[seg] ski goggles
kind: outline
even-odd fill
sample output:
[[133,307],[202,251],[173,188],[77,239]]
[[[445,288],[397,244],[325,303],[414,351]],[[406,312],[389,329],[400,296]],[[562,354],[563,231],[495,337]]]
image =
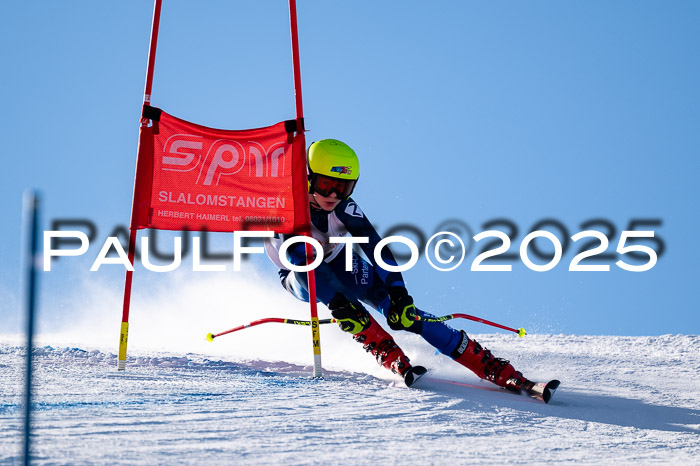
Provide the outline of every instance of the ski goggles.
[[352,194],[357,180],[348,180],[335,178],[319,174],[313,174],[310,180],[310,193],[317,193],[322,196],[329,197],[334,191],[339,199],[347,199]]

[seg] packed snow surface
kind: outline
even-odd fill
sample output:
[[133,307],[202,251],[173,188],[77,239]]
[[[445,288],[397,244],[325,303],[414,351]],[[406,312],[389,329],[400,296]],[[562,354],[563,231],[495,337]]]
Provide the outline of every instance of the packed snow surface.
[[[548,406],[525,396],[513,395],[479,379],[411,334],[397,337],[413,361],[429,367],[431,371],[417,388],[408,389],[398,378],[378,367],[372,358],[336,328],[323,333],[330,364],[321,380],[309,378],[310,367],[295,360],[301,348],[261,360],[236,357],[235,337],[222,337],[208,344],[231,356],[130,349],[127,371],[116,372],[116,348],[64,346],[60,343],[40,342],[34,352],[35,369],[34,454],[37,463],[66,464],[104,463],[179,464],[233,463],[252,464],[390,464],[395,463],[434,464],[564,463],[593,464],[700,464],[700,336],[681,335],[650,337],[535,335],[482,334],[473,336],[497,355],[508,358],[531,379],[545,381],[556,377],[563,383]],[[20,462],[24,348],[16,338],[0,338],[0,464]],[[247,331],[261,342],[266,332],[262,326]],[[303,332],[310,365],[309,328]]]

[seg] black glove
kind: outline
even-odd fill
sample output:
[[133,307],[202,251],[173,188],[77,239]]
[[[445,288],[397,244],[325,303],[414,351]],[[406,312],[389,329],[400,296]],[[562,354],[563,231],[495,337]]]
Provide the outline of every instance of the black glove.
[[408,293],[405,287],[394,286],[396,287],[389,287],[389,294],[391,302],[387,318],[390,328],[394,330],[407,330],[419,334],[422,329],[422,322],[416,320],[416,310],[413,299]]
[[332,315],[337,320],[341,330],[354,335],[366,330],[371,324],[370,316],[366,309],[358,302],[354,303],[350,301],[341,294],[337,293],[328,305]]

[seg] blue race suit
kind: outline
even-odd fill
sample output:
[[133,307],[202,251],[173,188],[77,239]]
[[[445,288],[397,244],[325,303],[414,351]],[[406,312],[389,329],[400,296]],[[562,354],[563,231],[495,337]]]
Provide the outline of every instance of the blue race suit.
[[[361,301],[382,313],[386,317],[389,311],[390,303],[388,288],[394,286],[405,287],[401,273],[386,271],[374,263],[374,250],[381,237],[356,203],[350,198],[339,203],[334,210],[330,212],[311,207],[312,236],[324,246],[324,260],[315,270],[316,288],[318,300],[327,305],[338,292],[351,301]],[[413,330],[444,354],[452,356],[462,340],[462,333],[442,323],[420,321]],[[309,302],[307,275],[305,272],[294,272],[284,268],[276,254],[280,244],[290,236],[280,234],[275,240],[266,243],[266,249],[272,260],[281,267],[279,273],[283,286],[298,299]],[[370,242],[359,245],[371,263],[352,251],[352,270],[346,271],[344,244],[330,244],[328,238],[334,236],[346,236],[347,234],[357,237],[368,237]],[[305,243],[299,242],[287,249],[287,258],[292,265],[306,265]],[[396,266],[397,262],[388,248],[384,247],[381,252],[381,257],[386,264]],[[434,316],[416,308],[416,315],[429,318]]]

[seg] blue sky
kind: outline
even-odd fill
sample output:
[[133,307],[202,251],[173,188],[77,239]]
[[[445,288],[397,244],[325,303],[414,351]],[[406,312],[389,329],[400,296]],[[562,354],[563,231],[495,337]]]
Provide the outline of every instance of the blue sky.
[[[493,219],[507,219],[518,228],[510,252],[518,253],[521,238],[541,219],[556,219],[573,235],[592,219],[606,219],[616,230],[607,253],[614,254],[620,234],[634,218],[661,220],[655,230],[667,247],[653,270],[641,273],[624,272],[607,259],[611,272],[569,272],[568,265],[581,246],[571,244],[557,268],[540,274],[527,269],[519,258],[512,259],[513,272],[470,272],[469,267],[484,243],[473,246],[463,265],[449,274],[435,271],[423,260],[404,276],[419,307],[439,315],[462,311],[509,325],[550,333],[645,335],[698,332],[700,328],[696,236],[700,224],[696,208],[700,111],[700,48],[697,36],[700,7],[697,2],[620,1],[616,2],[330,2],[301,0],[298,6],[303,92],[308,141],[334,137],[350,144],[362,159],[362,176],[354,197],[382,234],[395,224],[413,224],[429,235],[446,219],[460,219],[476,235]],[[18,329],[21,195],[30,186],[42,192],[44,228],[54,219],[86,218],[98,225],[98,236],[84,258],[60,260],[51,272],[42,274],[41,313],[60,317],[66,295],[79,293],[77,277],[123,286],[123,271],[114,265],[91,275],[86,272],[110,231],[128,223],[152,9],[150,1],[119,2],[5,2],[0,7],[5,23],[0,33],[2,70],[0,133],[3,140],[2,208],[3,218],[0,271],[2,333]],[[266,126],[295,116],[287,5],[285,1],[195,2],[164,1],[152,102],[173,115],[204,125],[232,129]],[[248,262],[277,286],[275,268],[262,257]],[[215,235],[217,251],[231,251],[230,235]],[[114,320],[119,322],[121,303],[114,302]]]

